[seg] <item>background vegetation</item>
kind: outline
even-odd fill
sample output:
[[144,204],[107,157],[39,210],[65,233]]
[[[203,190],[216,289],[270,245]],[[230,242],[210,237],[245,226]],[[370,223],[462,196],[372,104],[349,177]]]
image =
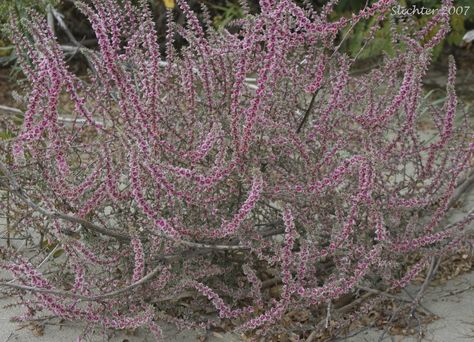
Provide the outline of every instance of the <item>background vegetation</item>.
[[[23,18],[29,8],[42,13],[46,13],[47,6],[51,5],[64,15],[64,19],[71,29],[78,40],[94,39],[91,28],[87,24],[83,17],[74,7],[72,1],[66,0],[2,0],[0,4],[0,24],[4,27],[13,14]],[[343,47],[345,51],[354,56],[362,50],[359,59],[363,59],[378,56],[383,52],[394,53],[390,41],[390,23],[385,23],[382,29],[377,30],[370,46],[364,46],[365,41],[376,21],[373,19],[366,22],[358,23],[348,34]],[[190,0],[189,2],[193,10],[203,17],[203,7],[207,8],[213,24],[217,29],[221,29],[236,19],[242,18],[244,13],[241,7],[242,0]],[[451,14],[451,22],[452,30],[445,40],[445,44],[440,44],[435,51],[435,56],[439,55],[445,46],[458,46],[462,44],[462,38],[466,31],[474,28],[474,8],[470,8],[465,15]],[[149,0],[157,23],[160,42],[164,42],[164,37],[166,18],[166,8],[172,8],[175,0]],[[367,0],[340,0],[331,16],[335,19],[350,16],[353,12],[359,10],[366,4]],[[10,56],[12,50],[5,28],[0,32],[0,63],[9,63],[13,60]],[[439,8],[441,0],[400,0],[400,7],[412,7]],[[310,4],[320,9],[328,1],[318,0],[299,0],[301,5]],[[412,17],[417,26],[422,27],[431,17],[425,15]],[[472,0],[456,0],[454,6],[468,6],[472,5]],[[258,0],[248,0],[249,6],[252,12],[258,11]],[[182,21],[182,14],[176,13],[176,20]],[[67,41],[66,37],[60,37]]]

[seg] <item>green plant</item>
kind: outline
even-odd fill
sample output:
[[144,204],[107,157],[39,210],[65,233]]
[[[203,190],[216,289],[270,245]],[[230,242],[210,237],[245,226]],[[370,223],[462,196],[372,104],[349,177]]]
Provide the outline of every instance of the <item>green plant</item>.
[[48,5],[57,6],[61,0],[39,0],[41,1],[33,0],[1,0],[0,3],[0,65],[5,62],[9,62],[10,58],[7,57],[14,51],[8,38],[9,35],[6,29],[6,25],[13,15],[20,17],[26,17],[29,10],[33,10],[39,13],[45,13]]
[[220,29],[224,27],[232,21],[236,19],[244,18],[244,13],[241,6],[231,1],[226,1],[224,5],[215,4],[208,2],[203,2],[208,5],[210,9],[216,12],[216,14],[213,18],[213,23],[216,28]]
[[32,9],[39,13],[45,13],[48,5],[57,6],[60,2],[60,0],[2,0],[0,3],[0,23],[3,27],[11,18],[12,14],[18,17],[22,17],[27,16],[27,12]]
[[[362,22],[346,30],[347,38],[343,45],[343,49],[352,56],[357,56],[360,58],[368,58],[381,55],[384,53],[393,54],[393,46],[391,42],[391,30],[400,30],[400,21],[410,20],[414,29],[421,29],[432,19],[433,15],[414,14],[406,18],[394,16],[392,23],[387,21],[382,23],[380,28],[375,29],[373,25],[378,25],[376,18],[372,18],[366,22]],[[442,43],[437,46],[434,50],[434,55],[435,59],[439,56],[442,51],[445,44],[454,45],[458,45],[462,43],[462,38],[466,31],[466,27],[474,23],[474,8],[472,0],[458,0],[453,2],[452,11],[450,14],[450,22],[451,30]],[[354,1],[344,0],[339,2],[332,14],[333,19],[344,17],[350,17],[352,11],[359,9],[365,5],[366,0],[358,0]],[[398,6],[409,9],[414,8],[439,9],[441,5],[440,0],[400,0]],[[456,14],[456,9],[461,9],[462,7],[463,11]],[[372,41],[369,45],[364,43],[368,40]],[[437,30],[434,30],[431,35],[436,34]],[[368,37],[374,33],[374,37]],[[370,4],[376,1],[369,1]]]

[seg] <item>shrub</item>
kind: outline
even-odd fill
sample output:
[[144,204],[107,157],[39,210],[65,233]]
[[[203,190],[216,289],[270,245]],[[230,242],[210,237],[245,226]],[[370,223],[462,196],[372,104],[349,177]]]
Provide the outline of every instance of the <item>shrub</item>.
[[[177,4],[188,20],[185,28],[169,19],[165,55],[161,55],[150,13],[145,5],[135,7],[130,1],[96,0],[93,8],[79,1],[76,6],[90,19],[100,48],[96,51],[82,49],[93,69],[86,81],[69,72],[62,53],[44,20],[33,13],[23,22],[30,30],[23,35],[12,24],[12,32],[22,67],[30,85],[22,126],[12,144],[11,159],[4,157],[1,164],[2,182],[9,184],[14,210],[32,214],[18,221],[16,231],[31,235],[40,253],[32,259],[12,249],[5,250],[11,257],[0,266],[11,272],[16,281],[2,284],[13,288],[25,309],[24,321],[44,311],[60,317],[118,329],[147,327],[160,338],[159,321],[170,321],[181,327],[211,327],[227,320],[236,331],[266,334],[290,328],[278,325],[289,311],[310,309],[313,314],[363,285],[386,289],[404,287],[435,258],[462,241],[464,227],[474,218],[472,211],[464,220],[445,228],[442,223],[461,178],[465,177],[474,149],[466,118],[458,113],[455,89],[455,63],[451,59],[446,99],[443,108],[426,105],[421,83],[430,63],[432,50],[450,29],[446,7],[420,31],[391,31],[397,57],[384,56],[380,65],[364,75],[353,75],[350,70],[355,60],[339,52],[343,28],[374,17],[381,26],[387,19],[394,1],[381,0],[346,19],[328,20],[332,1],[320,13],[286,0],[260,0],[261,12],[233,23],[237,33],[213,30],[209,20],[202,26],[184,0]],[[408,269],[403,265],[404,256],[417,252],[422,258]],[[426,140],[419,128],[431,122],[434,139]],[[281,291],[270,298],[267,284],[282,284]],[[178,34],[188,42],[178,51],[172,45]],[[186,306],[176,306],[176,300],[188,301]]]

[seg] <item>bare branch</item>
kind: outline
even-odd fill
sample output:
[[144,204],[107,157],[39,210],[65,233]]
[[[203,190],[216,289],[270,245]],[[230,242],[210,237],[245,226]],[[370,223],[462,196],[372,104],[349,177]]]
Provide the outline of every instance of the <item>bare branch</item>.
[[112,298],[117,296],[128,292],[134,289],[139,286],[144,284],[155,277],[163,267],[162,265],[156,267],[148,274],[134,283],[133,283],[128,286],[118,290],[107,293],[102,295],[92,296],[86,296],[69,292],[51,289],[40,288],[17,284],[11,283],[10,282],[4,283],[0,283],[0,286],[7,287],[33,292],[50,294],[65,297],[73,298],[78,299],[82,301],[95,301]]

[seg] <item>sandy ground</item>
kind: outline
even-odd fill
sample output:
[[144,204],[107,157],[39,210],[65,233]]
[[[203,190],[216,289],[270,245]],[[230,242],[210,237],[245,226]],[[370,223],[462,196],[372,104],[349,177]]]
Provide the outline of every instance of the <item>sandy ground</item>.
[[[425,326],[421,327],[424,335],[420,341],[445,342],[458,341],[462,342],[474,341],[474,272],[471,271],[452,280],[441,286],[432,287],[427,291],[423,305],[428,310],[439,316],[439,319]],[[410,342],[419,341],[418,336],[392,336],[384,334],[383,330],[369,329],[349,338],[341,339],[341,341],[354,342],[391,341],[397,341]],[[408,290],[414,295],[417,289],[413,287]]]

